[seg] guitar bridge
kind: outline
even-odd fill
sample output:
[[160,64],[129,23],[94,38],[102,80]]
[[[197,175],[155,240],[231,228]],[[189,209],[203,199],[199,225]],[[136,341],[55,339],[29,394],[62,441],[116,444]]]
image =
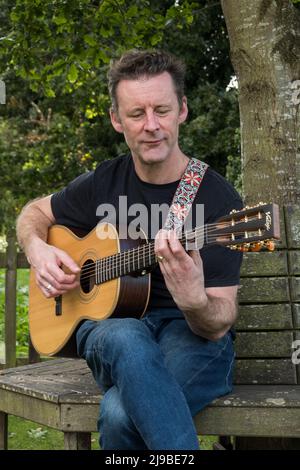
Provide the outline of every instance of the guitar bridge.
[[55,297],[55,315],[58,316],[62,315],[62,295]]

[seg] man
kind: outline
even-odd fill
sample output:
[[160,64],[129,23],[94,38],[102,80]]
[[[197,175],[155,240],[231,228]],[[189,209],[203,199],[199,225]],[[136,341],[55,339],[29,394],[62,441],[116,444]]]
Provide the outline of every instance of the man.
[[[221,246],[212,247],[186,252],[173,231],[160,230],[155,237],[155,252],[160,262],[152,274],[152,285],[148,308],[142,319],[122,318],[109,318],[99,322],[86,320],[77,331],[78,354],[86,360],[104,396],[101,405],[99,421],[101,449],[199,449],[198,441],[192,417],[216,397],[228,393],[231,389],[234,354],[232,326],[236,318],[236,303],[241,255]],[[35,272],[37,283],[46,297],[55,297],[79,286],[76,276],[80,269],[66,253],[46,243],[48,229],[54,222],[91,231],[101,219],[98,208],[104,203],[111,203],[117,209],[120,196],[128,197],[128,207],[137,202],[142,203],[150,211],[153,204],[171,203],[179,181],[190,159],[181,150],[178,143],[179,125],[184,122],[188,114],[187,101],[184,95],[184,66],[178,59],[163,51],[134,51],[128,52],[112,64],[109,73],[109,87],[112,103],[110,114],[112,124],[116,131],[124,134],[131,154],[101,163],[96,170],[80,176],[61,191],[26,205],[18,219],[18,237]],[[208,167],[192,207],[203,203],[205,222],[210,223],[233,209],[241,207],[241,200],[233,188],[216,172]],[[65,274],[61,268],[62,263],[74,274]]]

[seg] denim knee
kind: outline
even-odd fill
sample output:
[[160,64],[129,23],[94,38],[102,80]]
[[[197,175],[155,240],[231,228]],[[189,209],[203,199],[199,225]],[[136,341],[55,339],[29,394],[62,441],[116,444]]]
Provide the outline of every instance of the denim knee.
[[120,450],[130,449],[132,445],[136,448],[145,449],[146,447],[143,441],[139,435],[131,419],[126,412],[121,401],[120,395],[117,387],[113,386],[105,393],[100,405],[100,412],[98,422],[98,430],[100,434],[99,442],[102,449],[107,450],[117,449]]
[[142,345],[148,343],[151,338],[151,333],[147,327],[139,320],[132,318],[128,318],[124,319],[118,319],[117,324],[112,320],[111,324],[104,336],[100,335],[99,336],[96,341],[96,348],[106,352],[110,352],[109,356],[113,351],[117,354],[127,353],[135,350],[141,352],[143,351]]
[[119,433],[122,428],[127,428],[130,423],[129,418],[122,405],[120,399],[116,386],[112,386],[104,395],[101,401],[99,418],[98,423],[98,431],[102,430],[105,434],[108,432],[112,434],[116,432]]

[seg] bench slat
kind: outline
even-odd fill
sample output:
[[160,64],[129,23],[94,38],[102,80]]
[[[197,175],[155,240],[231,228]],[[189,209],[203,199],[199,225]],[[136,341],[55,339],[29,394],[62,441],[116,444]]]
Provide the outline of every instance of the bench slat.
[[270,276],[279,276],[288,274],[288,267],[287,252],[277,250],[273,252],[256,252],[244,253],[242,266],[241,267],[241,277]]
[[297,384],[297,377],[296,368],[290,359],[264,359],[260,360],[256,359],[237,359],[235,368],[234,379],[235,384]]
[[[293,329],[293,319],[292,310],[290,304],[255,304],[251,305],[241,305],[239,308],[239,312],[238,319],[235,326],[237,330],[284,330],[288,329],[289,330]],[[300,310],[299,312],[299,319],[300,317]]]
[[255,277],[253,278],[241,278],[240,283],[241,287],[238,294],[238,298],[239,302],[248,304],[251,303],[264,303],[289,302],[290,298],[289,291],[288,277],[283,277],[263,278]]
[[271,331],[269,332],[237,332],[237,337],[235,343],[236,355],[240,358],[254,357],[258,358],[277,357],[287,357],[291,358],[292,351],[291,348],[293,340],[293,331]]

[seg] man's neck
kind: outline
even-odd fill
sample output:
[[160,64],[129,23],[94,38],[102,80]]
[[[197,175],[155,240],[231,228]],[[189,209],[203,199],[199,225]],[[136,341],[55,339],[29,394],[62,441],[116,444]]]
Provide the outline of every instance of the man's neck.
[[184,172],[188,163],[189,159],[187,156],[182,153],[175,158],[177,159],[167,161],[150,164],[144,164],[139,161],[133,157],[134,164],[136,172],[138,176],[142,181],[154,184],[165,184],[173,182],[179,180]]

